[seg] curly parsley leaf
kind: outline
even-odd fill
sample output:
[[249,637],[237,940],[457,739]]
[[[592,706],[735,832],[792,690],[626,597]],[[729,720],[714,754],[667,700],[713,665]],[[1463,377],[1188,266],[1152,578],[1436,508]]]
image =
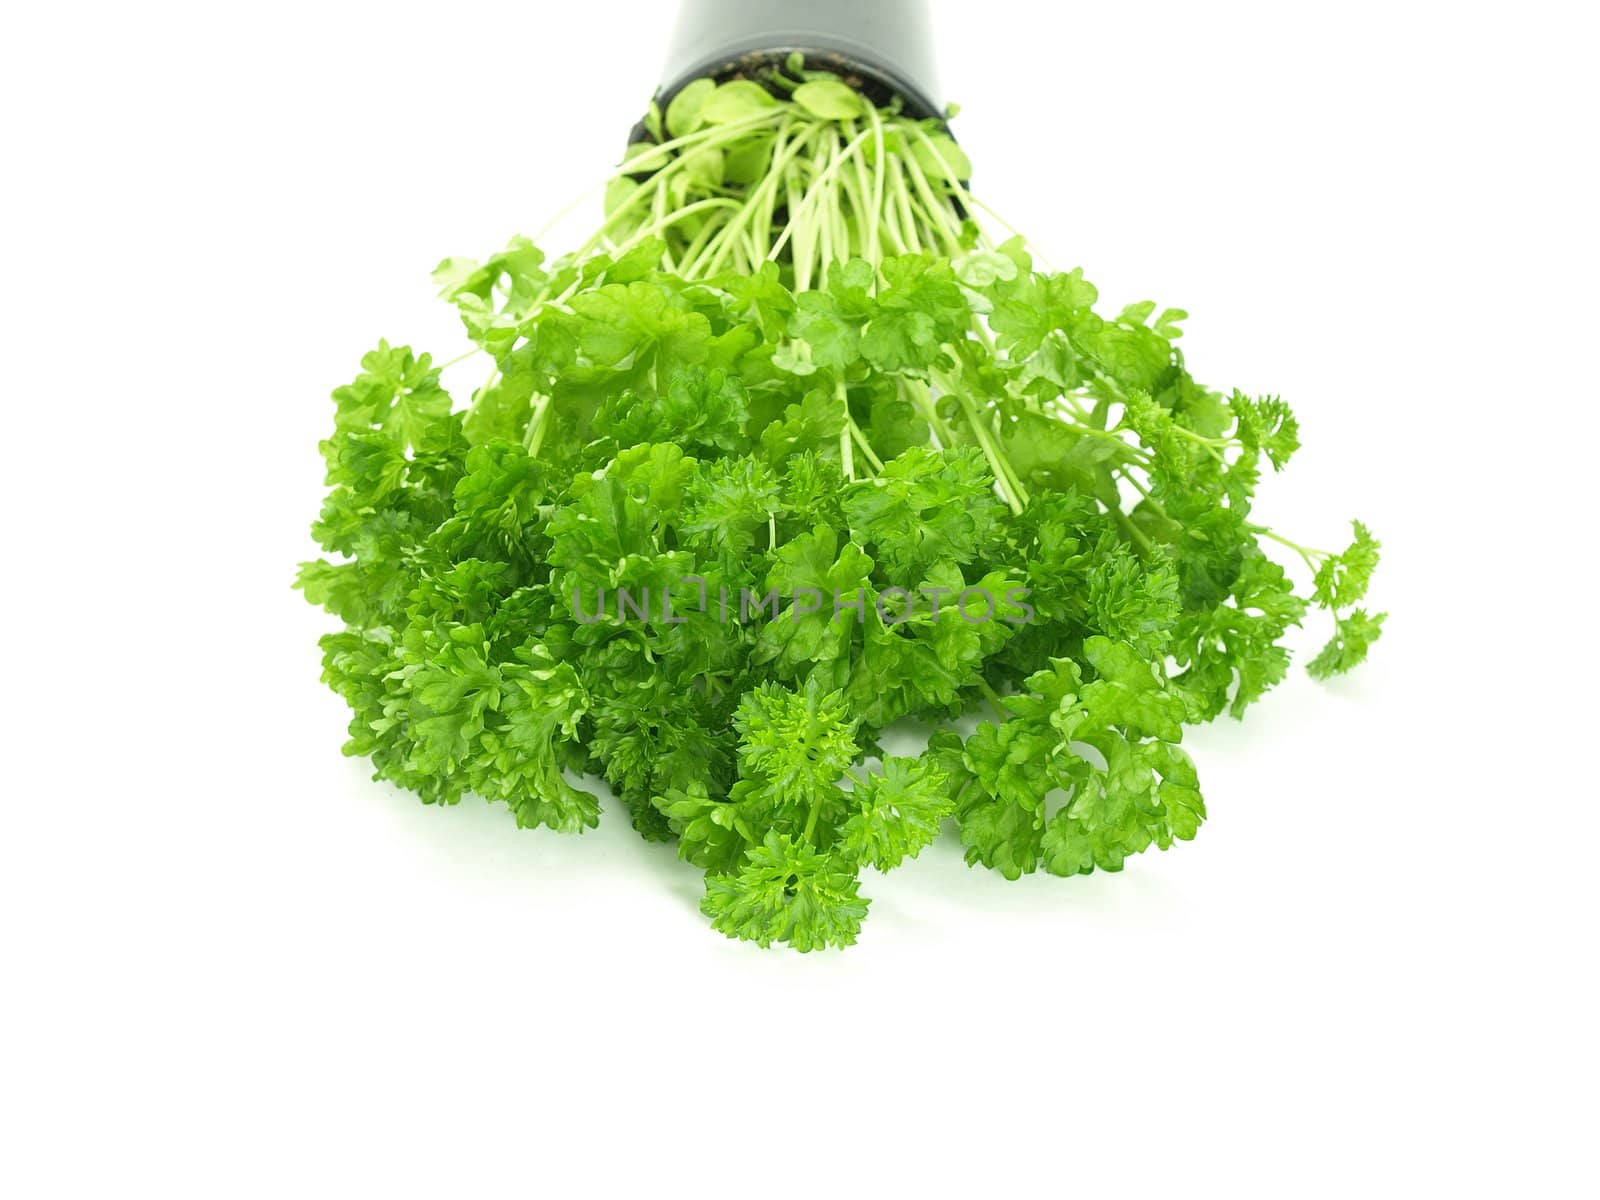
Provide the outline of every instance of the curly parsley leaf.
[[[333,398],[333,430],[321,446],[328,490],[312,531],[325,556],[301,565],[295,585],[344,625],[322,639],[323,678],[351,710],[345,750],[431,805],[477,796],[507,805],[518,824],[579,833],[600,817],[582,776],[610,786],[637,831],[706,873],[703,913],[729,936],[806,951],[852,944],[868,909],[858,874],[899,868],[954,823],[967,861],[1008,876],[1119,871],[1132,856],[1194,837],[1207,814],[1183,726],[1245,711],[1287,676],[1293,633],[1313,605],[1329,612],[1335,635],[1307,667],[1319,680],[1355,667],[1381,635],[1386,615],[1366,609],[1381,545],[1363,523],[1337,554],[1300,545],[1260,522],[1257,488],[1296,455],[1301,429],[1281,398],[1212,389],[1192,376],[1179,345],[1187,312],[1145,301],[1108,312],[1083,272],[1039,266],[1019,237],[994,245],[975,222],[966,158],[940,123],[872,107],[845,83],[797,58],[746,79],[696,81],[650,112],[605,196],[606,223],[581,250],[554,260],[520,236],[484,260],[445,259],[434,278],[463,323],[473,357],[484,369],[458,412],[430,355],[381,341]],[[932,732],[922,755],[884,757],[885,729],[906,720]],[[1278,558],[1296,556],[1312,578],[1300,591]]]

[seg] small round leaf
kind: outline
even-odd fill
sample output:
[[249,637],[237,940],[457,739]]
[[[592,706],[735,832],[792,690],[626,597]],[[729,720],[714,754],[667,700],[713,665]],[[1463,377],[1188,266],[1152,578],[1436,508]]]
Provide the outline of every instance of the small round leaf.
[[864,103],[861,96],[842,81],[829,79],[809,81],[800,85],[793,93],[794,102],[808,112],[823,119],[844,120],[859,118],[865,114]]

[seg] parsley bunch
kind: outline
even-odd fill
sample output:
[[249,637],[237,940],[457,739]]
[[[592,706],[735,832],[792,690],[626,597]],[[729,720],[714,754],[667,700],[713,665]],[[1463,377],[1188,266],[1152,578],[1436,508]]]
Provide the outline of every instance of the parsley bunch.
[[[1128,855],[1193,837],[1206,814],[1195,766],[1180,745],[1184,724],[1241,713],[1286,675],[1285,636],[1314,606],[1331,614],[1334,636],[1307,668],[1321,678],[1360,663],[1385,619],[1360,609],[1380,546],[1361,523],[1341,552],[1305,548],[1258,523],[1251,504],[1262,469],[1283,470],[1298,446],[1297,422],[1283,401],[1209,389],[1190,377],[1177,346],[1183,312],[1140,303],[1106,315],[1082,272],[1040,270],[1019,237],[995,245],[975,221],[966,160],[941,125],[870,105],[841,81],[792,64],[762,81],[696,82],[646,121],[648,133],[608,189],[606,223],[586,245],[554,262],[520,237],[486,261],[445,260],[436,276],[490,372],[464,408],[453,403],[430,356],[381,343],[335,396],[335,432],[322,445],[331,490],[312,532],[331,557],[302,565],[297,586],[345,624],[322,640],[326,680],[353,710],[347,750],[431,804],[473,794],[507,803],[519,824],[575,832],[596,824],[600,808],[579,777],[601,777],[625,803],[636,829],[706,873],[703,912],[725,934],[804,950],[853,943],[867,910],[860,872],[898,867],[954,821],[969,860],[1013,877],[1120,869]],[[932,729],[922,755],[885,756],[878,735],[904,719]],[[1265,549],[1275,543],[1304,561],[1314,585],[1304,597]]]

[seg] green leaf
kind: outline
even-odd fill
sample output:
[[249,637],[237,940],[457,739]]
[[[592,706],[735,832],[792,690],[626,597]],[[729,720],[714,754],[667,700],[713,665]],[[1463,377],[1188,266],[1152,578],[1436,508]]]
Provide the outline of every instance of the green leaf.
[[375,428],[391,436],[401,450],[418,447],[429,426],[450,413],[451,399],[439,385],[439,374],[428,355],[414,356],[409,346],[392,347],[385,341],[362,358],[363,373],[351,384],[336,390],[333,395],[337,410],[336,427],[340,432],[361,432]]
[[965,153],[948,134],[935,133],[925,139],[917,138],[911,144],[911,157],[930,179],[959,183],[971,179],[972,165]]
[[1332,609],[1343,609],[1363,599],[1379,561],[1381,545],[1361,521],[1352,521],[1354,539],[1344,551],[1325,560],[1317,570],[1314,583],[1314,597],[1319,605]]
[[851,486],[844,497],[844,510],[854,537],[873,548],[875,560],[887,570],[887,583],[908,588],[921,583],[936,564],[964,565],[973,561],[1000,523],[1003,506],[995,494],[983,455],[975,450],[938,451],[916,446],[886,463],[880,477]]
[[708,77],[694,80],[678,91],[668,104],[665,115],[665,125],[668,136],[675,139],[689,135],[702,127],[706,120],[704,109],[707,101],[717,89],[716,83]]
[[778,549],[775,562],[766,579],[766,586],[784,600],[780,615],[760,626],[757,657],[774,663],[781,677],[794,678],[811,665],[841,660],[854,645],[870,598],[867,584],[874,562],[855,542],[841,542],[839,533],[831,527],[819,526]]
[[882,314],[867,325],[861,340],[861,352],[877,369],[888,372],[918,372],[931,366],[939,356],[940,347],[935,320],[924,312],[912,310],[891,310]]
[[760,85],[748,80],[734,80],[717,86],[704,99],[699,110],[700,121],[707,125],[720,125],[740,122],[776,109],[778,101]]
[[856,874],[843,860],[771,831],[732,873],[708,875],[702,909],[716,929],[729,936],[755,942],[764,947],[781,941],[802,952],[854,944],[870,902],[859,896]]
[[818,79],[803,83],[796,88],[792,97],[793,101],[809,113],[826,120],[848,120],[865,117],[866,106],[859,94],[847,85],[837,79]]
[[854,861],[885,872],[914,857],[937,836],[942,820],[953,811],[944,773],[927,760],[898,757],[885,760],[880,771],[859,782],[852,795],[854,809],[839,831],[841,852]]
[[839,692],[826,693],[813,679],[795,690],[768,683],[746,694],[733,718],[741,737],[739,756],[744,777],[756,780],[783,799],[811,804],[832,791],[859,751],[854,737],[857,725]]
[[609,284],[577,296],[571,302],[572,311],[580,318],[578,333],[580,351],[599,366],[615,366],[631,358],[636,366],[659,363],[672,367],[704,362],[711,334],[710,324],[702,314],[677,308],[666,290],[654,283],[636,282],[624,284]]
[[1357,609],[1336,622],[1336,633],[1307,667],[1307,671],[1315,678],[1324,679],[1347,672],[1364,661],[1371,646],[1379,639],[1387,614],[1369,616],[1363,609]]
[[1276,470],[1282,470],[1299,446],[1298,424],[1288,405],[1275,396],[1253,400],[1235,390],[1228,403],[1236,422],[1235,436],[1248,449],[1265,453]]

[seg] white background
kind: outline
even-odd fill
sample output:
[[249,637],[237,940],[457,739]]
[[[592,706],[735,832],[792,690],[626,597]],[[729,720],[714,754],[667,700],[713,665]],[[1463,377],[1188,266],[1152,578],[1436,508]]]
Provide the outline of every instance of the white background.
[[581,839],[517,831],[501,808],[426,809],[340,756],[344,709],[317,681],[321,616],[288,588],[319,498],[328,393],[381,335],[451,356],[463,343],[426,277],[441,256],[482,254],[544,221],[604,174],[654,84],[673,4],[35,5],[0,17],[6,647],[4,827],[0,835],[0,1190],[9,1195],[446,1195],[1010,1193],[1269,1196],[1596,1195],[1595,705],[1596,85],[1581,5],[942,3],[940,47],[981,193],[1061,268],[1080,263],[1112,303],[1147,297],[1192,311],[1184,346],[1202,380],[1291,400],[1306,447],[1257,510],[1306,542],[1333,545],[1360,515],[1386,544],[1374,601],[1394,615],[1369,667],[1329,688],[1296,676],[1250,715],[1191,735],[1213,816],[1195,843],[1136,860],[1123,875],[1008,882],[964,865],[953,841],[880,881],[860,946],[842,954],[767,953],[711,933],[696,910],[697,875],[633,834],[618,811]]

